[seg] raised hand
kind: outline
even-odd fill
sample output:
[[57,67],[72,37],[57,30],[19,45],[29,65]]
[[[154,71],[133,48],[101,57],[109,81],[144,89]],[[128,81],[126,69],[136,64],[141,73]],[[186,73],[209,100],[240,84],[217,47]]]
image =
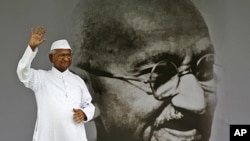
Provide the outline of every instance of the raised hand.
[[46,32],[44,27],[40,26],[35,27],[37,28],[31,28],[31,35],[30,39],[29,44],[32,50],[34,51],[36,47],[37,47],[41,44],[47,39],[45,38],[44,37],[45,32]]

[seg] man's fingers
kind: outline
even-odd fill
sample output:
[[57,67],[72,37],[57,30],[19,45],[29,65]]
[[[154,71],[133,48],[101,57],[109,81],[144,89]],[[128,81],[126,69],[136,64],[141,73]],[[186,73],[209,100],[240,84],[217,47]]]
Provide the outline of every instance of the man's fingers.
[[31,28],[31,37],[29,43],[29,44],[32,48],[33,51],[34,49],[45,41],[46,41],[46,37],[45,39],[44,36],[45,32],[46,32],[44,27],[40,26],[38,26],[34,28]]
[[81,118],[77,116],[76,116],[73,118],[75,122],[79,123],[83,121],[82,118]]
[[33,34],[44,35],[46,32],[45,28],[42,26],[38,26],[35,28],[31,28],[31,34]]
[[36,30],[37,34],[41,35],[45,34],[45,28],[41,26],[38,26],[37,31]]
[[84,119],[84,115],[81,109],[74,109],[73,107],[73,113],[74,111],[73,117],[74,121],[78,123],[82,122]]

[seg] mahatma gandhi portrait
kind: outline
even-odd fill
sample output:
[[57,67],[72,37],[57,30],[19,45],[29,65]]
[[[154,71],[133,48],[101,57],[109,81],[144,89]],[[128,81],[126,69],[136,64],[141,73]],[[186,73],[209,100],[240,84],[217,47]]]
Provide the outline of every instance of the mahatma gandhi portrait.
[[74,36],[74,60],[72,70],[79,74],[85,81],[88,84],[94,103],[99,110],[99,114],[94,120],[96,125],[97,135],[97,141],[208,141],[210,136],[214,112],[216,104],[216,87],[217,77],[214,71],[216,66],[214,61],[215,55],[214,49],[209,36],[208,28],[201,14],[190,0],[80,0],[73,14]]

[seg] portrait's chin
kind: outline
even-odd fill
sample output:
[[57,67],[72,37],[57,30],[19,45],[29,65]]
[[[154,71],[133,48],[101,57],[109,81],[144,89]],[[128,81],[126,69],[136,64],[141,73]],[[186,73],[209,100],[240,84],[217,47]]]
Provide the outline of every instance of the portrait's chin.
[[184,141],[190,141],[194,140],[196,141],[201,140],[202,136],[202,134],[201,134],[195,129],[190,130],[186,131],[182,131],[174,129],[166,128],[168,127],[157,129],[152,128],[154,127],[148,127],[144,132],[143,137],[143,141],[167,141],[165,140],[173,141],[177,140]]

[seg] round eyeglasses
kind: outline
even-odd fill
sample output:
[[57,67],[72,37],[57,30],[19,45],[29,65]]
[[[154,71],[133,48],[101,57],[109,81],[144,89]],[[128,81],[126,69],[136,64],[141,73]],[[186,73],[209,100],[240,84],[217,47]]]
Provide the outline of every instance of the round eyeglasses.
[[[173,76],[177,75],[178,79],[173,82],[175,84],[172,84],[172,88],[176,89],[178,87],[179,83],[181,77],[188,74],[193,74],[196,78],[198,81],[202,82],[211,80],[216,78],[216,76],[214,72],[214,67],[220,67],[217,65],[215,65],[215,59],[214,54],[209,54],[202,56],[193,66],[191,65],[184,65],[177,67],[177,65],[170,61],[161,61],[155,64],[150,73],[149,79],[148,81],[153,94],[156,95],[156,90],[162,85],[168,82]],[[178,69],[182,67],[183,69]]]
[[[144,73],[139,73],[135,75],[128,76],[120,75],[115,74],[101,70],[95,69],[88,70],[86,71],[96,76],[111,78],[118,79],[126,82],[140,89],[150,95],[154,95],[156,98],[156,90],[161,86],[169,81],[174,77],[175,77],[179,78],[175,80],[171,86],[174,90],[178,87],[179,83],[181,77],[188,74],[193,74],[196,78],[197,80],[201,82],[205,82],[214,79],[218,76],[214,73],[215,66],[217,68],[223,68],[219,65],[215,63],[215,55],[213,54],[206,54],[196,61],[196,63],[192,65],[185,65],[184,69],[178,69],[184,66],[182,66],[176,67],[178,66],[174,63],[166,60],[158,62],[151,67],[141,71]],[[140,82],[144,84],[144,86],[140,85],[137,85],[139,84],[134,82]],[[143,75],[146,77],[141,77],[139,76]],[[145,87],[147,87],[147,91],[146,89]],[[146,83],[147,86],[145,86]]]

